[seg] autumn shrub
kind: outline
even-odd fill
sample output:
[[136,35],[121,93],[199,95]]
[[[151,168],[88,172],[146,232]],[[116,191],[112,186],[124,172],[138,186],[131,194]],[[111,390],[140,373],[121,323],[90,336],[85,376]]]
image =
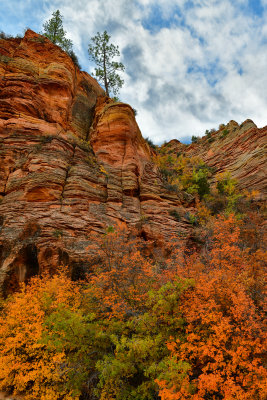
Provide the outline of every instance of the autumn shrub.
[[245,218],[247,214],[251,211],[251,199],[256,196],[256,192],[251,195],[250,192],[242,191],[238,188],[238,184],[237,180],[233,179],[228,171],[225,172],[216,176],[215,185],[209,192],[204,194],[201,199],[201,203],[200,201],[197,208],[206,208],[210,211],[210,215],[224,214],[228,215],[233,213],[239,218]]
[[205,196],[202,202],[203,205],[209,210],[212,215],[216,215],[222,213],[223,213],[227,206],[227,198],[224,196],[222,196],[217,193],[213,191],[213,192]]
[[145,306],[145,301],[149,288],[153,287],[156,278],[153,263],[150,259],[142,254],[142,249],[144,244],[140,239],[133,237],[128,237],[127,231],[120,229],[116,229],[108,229],[104,235],[100,236],[95,236],[93,246],[98,248],[98,261],[91,267],[92,272],[89,278],[89,282],[90,296],[94,298],[94,302],[98,304],[98,311],[108,315],[109,319],[114,316],[122,318],[126,315],[132,315],[136,312],[140,312]]
[[[228,171],[214,176],[215,172],[214,168],[208,167],[199,157],[187,157],[180,153],[178,157],[175,154],[158,151],[154,158],[155,163],[158,167],[162,177],[163,185],[168,191],[176,193],[186,192],[195,197],[195,202],[209,210],[209,215],[216,215],[222,213],[230,214],[234,213],[242,219],[250,209],[250,196],[238,188],[238,182],[231,175]],[[214,184],[211,186],[211,181]],[[163,148],[166,150],[166,146]]]
[[[264,332],[263,296],[264,290],[264,265],[266,261],[266,255],[259,251],[252,253],[247,249],[242,249],[239,244],[240,232],[237,220],[231,214],[228,218],[220,217],[212,223],[212,240],[209,247],[200,256],[192,255],[187,258],[187,268],[180,268],[177,272],[182,276],[195,278],[195,285],[191,291],[184,292],[181,301],[181,314],[185,322],[185,340],[178,339],[169,341],[168,346],[172,354],[168,361],[164,370],[157,381],[160,387],[160,396],[162,400],[191,399],[197,400],[216,399],[223,399],[227,400],[242,399],[247,400],[251,399],[262,400],[266,398],[267,391],[266,384],[266,370],[264,366],[266,343]],[[186,370],[181,367],[186,365]]]
[[[78,288],[62,272],[51,279],[46,275],[42,280],[38,277],[32,279],[28,285],[22,285],[20,291],[8,299],[1,314],[0,321],[0,389],[16,394],[24,393],[26,399],[78,399],[79,393],[74,384],[69,389],[70,371],[75,367],[69,363],[67,352],[73,348],[73,343],[66,344],[64,348],[59,346],[60,336],[62,341],[65,329],[71,330],[75,323],[75,319],[83,317],[75,312],[81,300]],[[49,326],[59,324],[58,340],[50,340],[52,333]],[[71,338],[66,339],[71,342],[75,335]]]
[[111,342],[102,326],[102,321],[97,321],[94,312],[85,305],[86,294],[84,290],[85,283],[71,281],[64,269],[52,277],[48,275],[33,278],[27,286],[22,285],[20,291],[7,300],[0,318],[0,389],[13,394],[23,394],[25,400],[65,400],[87,398],[94,399],[94,392],[98,375],[95,368],[95,364],[107,351],[111,347]]
[[264,335],[265,277],[266,254],[259,248],[250,248],[243,241],[242,222],[232,214],[215,217],[209,215],[207,225],[196,228],[202,231],[203,245],[195,247],[173,241],[166,245],[171,251],[163,266],[156,264],[148,250],[151,244],[129,235],[126,231],[110,226],[104,234],[92,237],[93,245],[97,253],[91,264],[91,271],[86,280],[72,282],[66,270],[59,269],[58,275],[35,277],[26,285],[22,285],[19,291],[5,301],[0,316],[0,389],[14,395],[23,394],[26,400],[79,400],[153,400],[157,399],[168,400],[184,399],[199,400],[264,400],[266,396],[266,371],[264,367],[266,340]]
[[110,350],[96,362],[96,369],[98,373],[98,381],[95,392],[99,399],[130,399],[151,400],[158,397],[158,386],[155,381],[163,367],[162,362],[170,353],[165,344],[170,336],[182,336],[184,331],[183,322],[179,308],[180,295],[191,285],[190,281],[178,279],[168,282],[163,273],[155,268],[152,260],[142,254],[141,250],[144,245],[140,240],[133,238],[126,239],[127,234],[124,230],[110,229],[104,235],[95,238],[94,246],[97,243],[99,259],[93,270],[84,293],[86,308],[95,315],[100,326],[102,326],[110,342]]

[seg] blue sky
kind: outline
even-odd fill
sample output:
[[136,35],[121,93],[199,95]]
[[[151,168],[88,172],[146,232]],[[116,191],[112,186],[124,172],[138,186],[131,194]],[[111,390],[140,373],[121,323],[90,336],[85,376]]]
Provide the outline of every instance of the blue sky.
[[125,66],[123,77],[125,84],[120,93],[121,100],[129,103],[138,111],[137,120],[144,136],[149,137],[156,143],[175,138],[188,142],[192,135],[202,136],[206,129],[217,128],[220,123],[225,123],[234,118],[239,124],[249,117],[260,127],[267,125],[267,0],[165,0],[0,0],[0,29],[9,34],[22,34],[26,26],[38,32],[42,31],[42,24],[51,17],[52,12],[59,9],[64,18],[63,24],[68,36],[74,42],[74,49],[84,70],[91,73],[95,66],[88,61],[87,49],[90,39],[98,31],[102,32],[106,29],[111,36],[114,43],[120,45],[121,59]]

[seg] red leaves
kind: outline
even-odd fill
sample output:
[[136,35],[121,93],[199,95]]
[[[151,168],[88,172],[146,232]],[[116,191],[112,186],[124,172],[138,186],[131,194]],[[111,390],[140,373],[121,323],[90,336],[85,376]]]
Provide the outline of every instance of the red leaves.
[[93,274],[89,277],[90,285],[90,290],[92,290],[101,310],[108,313],[110,317],[116,316],[122,318],[125,313],[134,313],[143,309],[149,288],[151,287],[154,280],[153,265],[151,261],[140,253],[142,242],[138,239],[127,239],[126,232],[120,230],[108,232],[102,237],[96,237],[96,242],[98,243],[100,260],[93,268]]

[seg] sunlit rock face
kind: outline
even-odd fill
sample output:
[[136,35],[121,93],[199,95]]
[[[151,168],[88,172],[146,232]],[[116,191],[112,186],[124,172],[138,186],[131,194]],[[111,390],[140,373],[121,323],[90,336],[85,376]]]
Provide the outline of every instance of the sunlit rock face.
[[189,204],[184,204],[181,196],[170,192],[164,187],[159,173],[152,160],[150,148],[142,137],[131,107],[107,98],[103,90],[92,77],[78,69],[67,54],[44,37],[28,30],[23,39],[0,40],[0,240],[0,284],[6,294],[16,288],[19,282],[45,269],[55,270],[59,264],[69,265],[75,278],[91,267],[94,251],[88,252],[88,246],[92,249],[92,238],[95,233],[103,233],[108,225],[116,225],[126,228],[159,245],[171,237],[182,237],[184,241],[190,236],[191,228],[184,217],[178,222],[169,213],[170,208],[176,208],[183,217]]

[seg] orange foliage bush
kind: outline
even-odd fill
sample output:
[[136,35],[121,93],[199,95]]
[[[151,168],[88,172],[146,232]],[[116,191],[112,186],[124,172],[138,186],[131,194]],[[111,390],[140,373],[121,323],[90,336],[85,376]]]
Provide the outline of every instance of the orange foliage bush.
[[44,320],[60,306],[69,311],[77,309],[81,301],[78,286],[71,282],[63,272],[51,278],[47,275],[42,278],[34,277],[27,286],[22,285],[20,292],[16,293],[10,298],[0,316],[0,389],[17,394],[23,393],[26,400],[51,400],[62,399],[67,400],[80,398],[73,391],[66,388],[66,371],[68,367],[64,348],[60,351],[52,344],[45,344],[43,338],[44,334],[49,333]]
[[98,243],[98,262],[93,266],[87,282],[72,282],[63,270],[53,277],[46,276],[33,278],[27,286],[22,285],[20,291],[8,299],[0,315],[0,389],[12,393],[25,395],[25,400],[64,400],[77,399],[152,400],[160,396],[161,400],[264,400],[267,394],[264,358],[266,351],[266,339],[264,334],[265,280],[266,253],[257,247],[250,249],[240,236],[241,223],[233,215],[211,218],[206,228],[202,228],[204,245],[188,249],[178,246],[176,242],[169,243],[170,259],[155,267],[152,259],[146,255],[145,244],[137,238],[128,238],[125,231],[109,229],[106,234],[95,238],[94,246]]
[[106,233],[104,236],[95,238],[94,245],[98,244],[99,252],[99,259],[97,264],[93,266],[93,272],[89,279],[90,285],[88,289],[90,296],[97,304],[98,312],[103,312],[108,313],[110,318],[114,316],[121,318],[126,314],[133,314],[138,310],[142,310],[144,306],[148,291],[155,283],[155,274],[153,270],[153,264],[148,258],[141,254],[141,249],[143,245],[140,239],[136,238],[128,238],[125,231],[118,229]]
[[[195,289],[185,293],[181,304],[182,314],[187,323],[186,330],[186,340],[182,341],[178,338],[169,342],[168,346],[172,354],[165,371],[157,381],[159,385],[161,400],[176,400],[192,399],[196,400],[217,399],[237,400],[265,399],[267,394],[266,380],[267,376],[264,366],[264,356],[266,348],[266,339],[264,333],[263,297],[264,291],[264,265],[267,261],[266,254],[260,251],[251,254],[249,250],[241,247],[239,241],[239,228],[235,219],[232,214],[229,218],[221,217],[214,221],[212,240],[208,249],[198,256],[192,255],[187,258],[187,269],[176,271],[181,275],[190,276],[195,279]],[[188,362],[188,371],[181,379],[181,373],[170,373],[181,362]]]

